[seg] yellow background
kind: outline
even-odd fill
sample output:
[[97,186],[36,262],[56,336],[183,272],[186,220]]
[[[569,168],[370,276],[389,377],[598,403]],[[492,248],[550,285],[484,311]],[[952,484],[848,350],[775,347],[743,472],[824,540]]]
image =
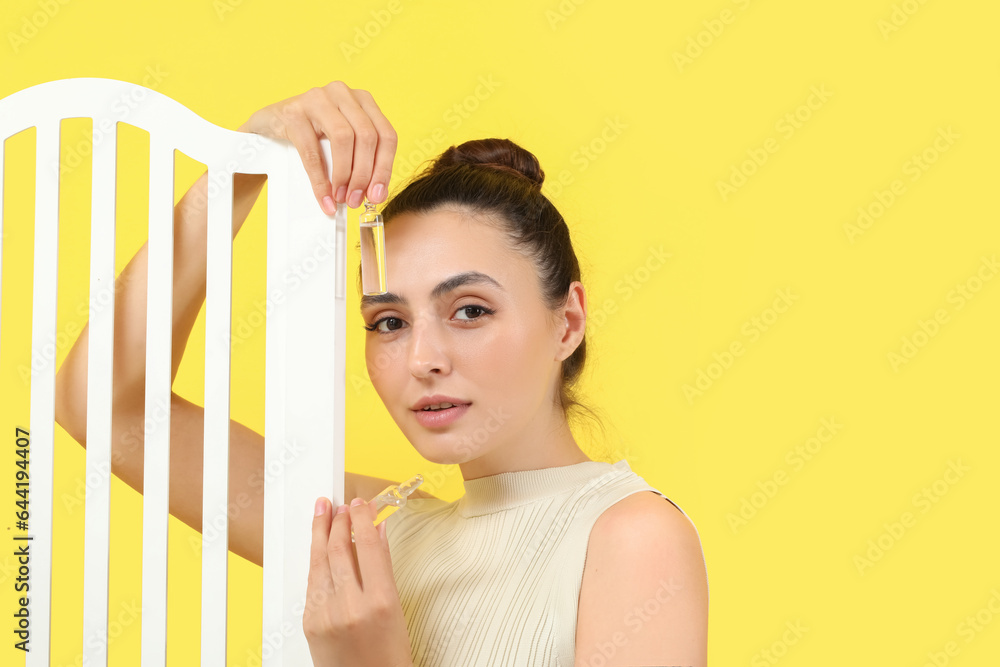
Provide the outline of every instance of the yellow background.
[[[577,426],[592,457],[613,461],[625,456],[634,470],[681,505],[700,529],[710,583],[710,661],[717,665],[994,664],[1000,652],[1000,542],[997,535],[1000,282],[984,262],[1000,255],[996,185],[1000,5],[988,2],[721,0],[674,3],[562,0],[489,3],[366,0],[327,3],[230,0],[150,4],[103,0],[6,0],[0,24],[0,97],[54,78],[97,76],[150,84],[216,124],[235,129],[254,109],[336,79],[371,90],[400,135],[399,164],[427,158],[456,142],[490,136],[509,137],[537,154],[548,176],[547,190],[569,222],[583,265],[592,314],[583,400],[601,410],[608,434]],[[30,302],[13,292],[31,279],[30,171],[8,175],[7,223],[4,228],[0,422],[6,454],[0,472],[4,541],[0,548],[0,663],[23,664],[13,648],[13,427],[28,425],[28,385],[17,372],[28,356]],[[427,465],[401,436],[366,378],[356,293],[349,308],[348,470],[391,478],[437,475],[432,491],[450,500],[463,493],[457,468]],[[83,449],[58,431],[55,522],[66,546],[56,551],[53,665],[80,664],[83,506],[70,503],[83,481]],[[139,664],[139,579],[141,497],[116,479],[114,490],[111,615],[122,624],[110,647],[112,665]],[[199,565],[190,528],[171,520],[170,663],[197,665]],[[85,165],[67,181],[61,235],[59,330],[83,326],[89,244],[69,203],[87,193]],[[231,557],[229,665],[251,665],[260,640],[260,569]],[[233,417],[262,432],[262,328],[233,353]],[[237,243],[234,321],[246,316],[263,292],[260,225],[249,222]],[[117,257],[120,269],[144,241],[142,174],[124,175]],[[200,318],[174,390],[200,403],[204,321]],[[856,227],[859,207],[878,212],[879,199],[892,202],[864,228]],[[671,254],[662,267],[648,271],[651,247]],[[7,149],[27,155],[33,138],[17,137]],[[197,174],[189,163],[180,172],[183,187]],[[411,175],[397,168],[392,189]],[[808,462],[794,451],[813,445]]]

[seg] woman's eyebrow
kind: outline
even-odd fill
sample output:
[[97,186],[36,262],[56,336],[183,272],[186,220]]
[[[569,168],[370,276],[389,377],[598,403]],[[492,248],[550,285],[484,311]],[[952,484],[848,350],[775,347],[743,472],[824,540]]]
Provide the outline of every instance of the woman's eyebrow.
[[[489,275],[475,271],[467,271],[447,278],[434,287],[431,293],[431,298],[438,298],[451,291],[465,285],[478,284],[486,284],[494,286],[502,290],[504,289],[501,284]],[[360,306],[363,309],[367,307],[382,304],[393,304],[408,305],[407,299],[392,292],[379,295],[362,295]]]

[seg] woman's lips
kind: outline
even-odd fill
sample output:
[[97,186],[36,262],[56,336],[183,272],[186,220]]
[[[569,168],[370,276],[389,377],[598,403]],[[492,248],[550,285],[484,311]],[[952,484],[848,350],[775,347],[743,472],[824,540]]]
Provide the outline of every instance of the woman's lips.
[[417,410],[413,411],[419,424],[427,428],[437,428],[446,426],[452,423],[461,417],[469,409],[470,404],[463,404],[440,410]]

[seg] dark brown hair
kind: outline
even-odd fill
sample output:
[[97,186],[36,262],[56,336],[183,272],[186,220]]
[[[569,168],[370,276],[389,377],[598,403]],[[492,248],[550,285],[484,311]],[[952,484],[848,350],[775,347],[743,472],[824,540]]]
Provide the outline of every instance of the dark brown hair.
[[[447,149],[387,202],[381,214],[387,226],[393,218],[404,213],[425,213],[447,205],[459,206],[500,226],[514,249],[532,260],[536,268],[543,300],[548,308],[554,311],[565,304],[571,282],[581,280],[580,266],[571,242],[569,230],[562,216],[541,190],[545,175],[536,156],[508,139],[491,138],[471,141]],[[599,422],[597,415],[578,400],[574,386],[582,372],[586,357],[586,341],[584,337],[572,355],[563,361],[559,405],[567,416],[571,408],[582,410]]]

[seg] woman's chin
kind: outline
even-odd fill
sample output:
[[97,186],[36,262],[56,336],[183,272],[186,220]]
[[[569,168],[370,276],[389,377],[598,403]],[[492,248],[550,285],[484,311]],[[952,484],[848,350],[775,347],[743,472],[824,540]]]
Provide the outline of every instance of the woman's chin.
[[466,462],[469,458],[460,452],[448,449],[443,449],[435,447],[429,448],[414,446],[422,457],[429,462],[441,465],[454,465]]
[[421,439],[420,434],[415,438],[410,438],[410,443],[423,458],[432,463],[443,465],[455,465],[467,462],[475,458],[477,454],[471,451],[468,445],[457,440],[453,443],[440,441],[429,443]]

